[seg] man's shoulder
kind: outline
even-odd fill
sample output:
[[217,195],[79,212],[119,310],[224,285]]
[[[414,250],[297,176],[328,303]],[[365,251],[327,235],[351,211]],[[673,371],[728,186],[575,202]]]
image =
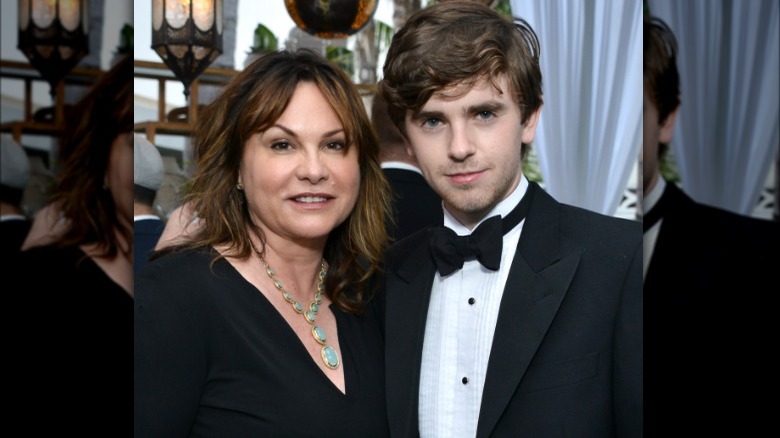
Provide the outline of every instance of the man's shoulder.
[[591,232],[601,233],[604,232],[608,233],[633,234],[641,238],[642,232],[641,222],[634,220],[609,215],[583,208],[566,204],[560,204],[562,213],[563,223],[574,227],[587,229]]

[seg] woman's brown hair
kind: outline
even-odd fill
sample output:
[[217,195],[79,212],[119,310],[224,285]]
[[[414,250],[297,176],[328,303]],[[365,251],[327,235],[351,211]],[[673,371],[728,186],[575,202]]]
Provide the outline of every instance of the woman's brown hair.
[[111,258],[121,252],[131,256],[132,246],[122,247],[116,233],[120,233],[127,243],[133,241],[133,228],[120,226],[115,203],[109,190],[104,185],[113,141],[120,135],[126,135],[128,143],[132,141],[133,117],[133,61],[131,56],[126,56],[100,77],[88,92],[67,113],[65,119],[65,129],[60,139],[60,153],[64,160],[48,202],[57,207],[63,216],[69,220],[69,226],[56,244],[64,246],[88,244],[97,244],[101,256]]
[[252,221],[242,192],[235,188],[245,143],[256,132],[266,130],[281,116],[300,82],[311,82],[319,88],[338,116],[345,130],[347,147],[357,147],[361,180],[357,203],[347,220],[331,232],[323,255],[330,264],[325,287],[332,301],[343,310],[358,313],[371,293],[372,275],[380,271],[384,250],[388,242],[385,219],[390,213],[389,186],[382,172],[379,161],[379,144],[358,89],[339,68],[318,54],[303,49],[294,53],[287,51],[272,52],[259,58],[236,75],[200,114],[201,123],[197,126],[194,137],[196,168],[184,200],[205,224],[188,241],[170,250],[210,246],[227,246],[226,256],[244,259],[251,256],[254,250],[251,241],[252,233],[264,243],[264,237],[259,227]]

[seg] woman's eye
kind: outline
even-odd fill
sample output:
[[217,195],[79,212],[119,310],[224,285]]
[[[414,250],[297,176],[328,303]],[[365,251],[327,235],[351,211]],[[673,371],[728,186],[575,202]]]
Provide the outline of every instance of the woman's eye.
[[341,150],[345,149],[345,145],[343,142],[337,141],[331,141],[333,142],[328,142],[326,145],[327,148],[333,150]]
[[291,146],[289,142],[283,141],[277,141],[279,142],[274,142],[270,145],[271,149],[276,150],[287,150],[291,148]]

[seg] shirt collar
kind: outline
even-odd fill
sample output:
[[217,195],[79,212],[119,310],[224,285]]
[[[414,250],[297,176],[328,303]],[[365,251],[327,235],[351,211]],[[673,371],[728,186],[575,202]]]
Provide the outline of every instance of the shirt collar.
[[[529,183],[525,176],[522,174],[518,185],[508,197],[501,201],[492,209],[476,224],[475,229],[484,221],[492,216],[499,215],[503,218],[514,209],[526,193]],[[443,225],[455,231],[459,235],[469,235],[472,231],[462,224],[443,207],[444,217]]]

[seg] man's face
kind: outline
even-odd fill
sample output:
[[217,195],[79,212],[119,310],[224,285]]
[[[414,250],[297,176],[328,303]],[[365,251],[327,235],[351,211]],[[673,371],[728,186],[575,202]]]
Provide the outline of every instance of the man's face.
[[647,193],[654,187],[660,175],[660,157],[658,156],[659,144],[662,143],[666,144],[671,141],[674,125],[679,107],[669,114],[664,121],[659,121],[659,114],[658,109],[649,95],[646,86],[643,93],[643,151],[642,158],[643,180],[643,192]]
[[521,124],[521,110],[511,94],[507,79],[501,78],[497,83],[504,92],[500,93],[486,79],[478,82],[464,94],[462,86],[451,86],[432,96],[416,114],[408,110],[405,121],[410,151],[417,159],[427,181],[442,198],[448,211],[463,224],[471,228],[492,208],[511,193],[518,185],[521,174],[521,144],[533,142],[539,111],[531,115],[525,125]]

